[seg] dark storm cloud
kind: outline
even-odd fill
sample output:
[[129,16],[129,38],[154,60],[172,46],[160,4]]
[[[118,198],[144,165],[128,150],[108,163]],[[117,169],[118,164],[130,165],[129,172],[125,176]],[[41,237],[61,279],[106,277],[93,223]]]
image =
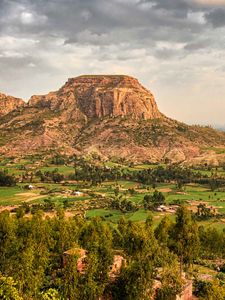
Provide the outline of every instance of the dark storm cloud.
[[[155,1],[147,0],[62,0],[0,0],[0,39],[7,37],[5,46],[0,44],[0,65],[1,57],[20,56],[25,57],[34,55],[40,53],[44,56],[53,51],[62,53],[68,51],[70,45],[81,46],[91,46],[96,47],[95,52],[106,59],[111,57],[123,60],[125,55],[121,55],[121,49],[145,49],[148,54],[162,59],[166,59],[171,56],[181,55],[183,50],[183,56],[208,46],[207,43],[199,41],[199,36],[204,35],[210,25],[217,27],[222,26],[225,22],[224,11],[221,7],[214,10],[187,0],[159,0]],[[115,46],[113,55],[109,55],[107,47]],[[24,47],[20,45],[20,39],[27,39],[27,43],[24,42]],[[161,41],[168,42],[167,46],[160,46]],[[9,50],[5,49],[8,42]],[[15,39],[10,41],[10,36]],[[11,49],[13,44],[15,49]],[[31,43],[35,43],[35,48]]]
[[[27,97],[34,93],[43,93],[52,89],[56,89],[69,77],[87,73],[128,73],[140,78],[146,85],[154,83],[160,92],[167,88],[164,99],[168,99],[167,93],[171,90],[178,90],[180,94],[172,98],[180,104],[180,98],[190,102],[189,91],[205,91],[204,84],[208,86],[217,80],[218,85],[224,86],[222,78],[220,64],[225,41],[225,7],[219,4],[222,0],[108,0],[0,0],[0,68],[5,71],[0,73],[0,91],[5,91],[14,95]],[[217,79],[209,77],[218,71]],[[211,99],[215,97],[211,86]],[[196,80],[201,83],[195,87]],[[210,97],[204,95],[204,98],[210,99]],[[217,6],[211,5],[215,1]]]
[[63,38],[65,44],[82,44],[105,45],[127,42],[135,47],[144,41],[145,45],[151,47],[155,41],[166,40],[178,42],[195,42],[197,34],[203,33],[208,25],[197,21],[193,18],[199,13],[205,14],[205,21],[217,27],[225,24],[224,11],[221,7],[215,10],[194,4],[192,1],[182,0],[159,0],[155,1],[147,0],[136,1],[132,0],[114,0],[110,1],[102,0],[10,0],[2,0],[0,3],[0,34],[4,34],[20,36],[29,36],[37,38],[48,37]]
[[161,0],[151,7],[143,6],[147,2],[127,1],[83,0],[66,0],[62,1],[56,0],[45,1],[41,0],[7,1],[3,1],[1,12],[1,32],[14,33],[20,35],[53,36],[65,38],[66,43],[87,43],[86,39],[95,45],[97,43],[104,44],[128,41],[135,36],[134,42],[142,39],[141,32],[145,31],[149,40],[152,38],[155,40],[165,39],[164,32],[170,31],[171,34],[166,39],[174,40],[191,32],[198,32],[203,28],[188,18],[188,11],[192,8],[185,1],[179,0]]
[[180,17],[185,17],[187,14],[188,8],[189,10],[191,6],[187,1],[181,0],[159,0],[155,1],[149,0],[140,1],[143,2],[147,3],[148,1],[149,3],[153,3],[153,6],[157,9],[163,9],[169,11],[173,11],[175,16]]
[[213,25],[213,27],[221,27],[225,26],[225,9],[219,8],[221,9],[217,8],[219,9],[215,9],[207,13],[206,16],[205,15],[207,21]]

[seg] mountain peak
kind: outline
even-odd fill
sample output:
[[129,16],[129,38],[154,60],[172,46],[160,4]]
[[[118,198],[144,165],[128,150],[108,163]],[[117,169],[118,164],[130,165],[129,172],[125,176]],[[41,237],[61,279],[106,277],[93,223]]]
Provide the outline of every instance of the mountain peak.
[[[208,128],[202,128],[198,126],[190,126],[165,117],[158,109],[153,94],[139,83],[138,79],[125,75],[84,75],[75,78],[71,78],[57,91],[40,96],[33,96],[25,106],[22,100],[0,94],[0,103],[4,103],[0,110],[0,116],[14,110],[4,118],[0,118],[0,154],[9,155],[22,155],[42,152],[51,153],[59,152],[68,155],[78,154],[97,153],[105,158],[115,157],[128,159],[134,161],[163,161],[167,158],[171,161],[188,161],[192,160],[206,161],[202,150],[215,147],[224,149],[225,139],[225,134]],[[219,155],[211,158],[220,161],[225,160],[225,156]],[[20,108],[15,110],[16,106]]]
[[113,117],[122,116],[128,116],[135,119],[150,119],[159,118],[162,116],[157,107],[154,97],[150,91],[149,91],[140,84],[137,79],[126,75],[83,75],[78,77],[68,79],[66,83],[59,91],[50,93],[45,96],[33,96],[29,102],[29,106],[47,106],[54,110],[58,109],[60,110],[71,109],[71,108],[79,110],[87,119],[98,118],[109,116]]
[[121,87],[140,88],[146,90],[139,82],[136,78],[126,75],[82,75],[77,77],[71,78],[70,77],[65,85],[66,86],[75,85],[83,85],[81,84],[87,85],[89,84],[96,87],[118,88]]
[[128,75],[116,74],[108,75],[110,74],[104,75],[105,74],[100,75],[96,74],[97,75],[82,75],[68,79],[68,82],[72,82],[74,81],[82,83],[82,82],[84,83],[91,82],[91,83],[95,82],[99,84],[103,84],[106,82],[110,82],[116,84],[128,82],[133,83],[138,83],[138,81],[137,79],[133,77]]

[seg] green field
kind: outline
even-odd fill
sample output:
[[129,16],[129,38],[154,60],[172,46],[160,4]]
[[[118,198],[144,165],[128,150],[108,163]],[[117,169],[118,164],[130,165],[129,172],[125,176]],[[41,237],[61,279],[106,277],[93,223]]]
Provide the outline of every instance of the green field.
[[[44,204],[46,200],[52,201],[57,206],[62,206],[66,200],[71,211],[81,210],[85,210],[85,216],[88,218],[99,216],[111,222],[116,223],[122,217],[135,222],[144,222],[151,212],[143,210],[143,199],[146,194],[152,194],[154,190],[151,185],[144,185],[137,182],[126,180],[110,181],[106,181],[101,184],[96,186],[92,186],[87,182],[82,182],[72,181],[61,183],[39,182],[35,176],[33,184],[29,180],[21,183],[14,187],[0,187],[0,205],[1,211],[6,206],[17,206],[24,202],[30,205],[37,204]],[[190,209],[195,211],[198,204],[203,202],[212,207],[220,214],[225,214],[225,190],[221,189],[215,191],[211,191],[208,186],[196,184],[188,184],[183,187],[182,190],[178,190],[175,183],[156,183],[156,189],[162,192],[165,196],[167,205],[176,204],[177,202],[187,204]],[[22,160],[14,164],[8,161],[0,162],[0,170],[8,170],[9,174],[15,174],[19,179],[26,172],[33,172],[39,170],[43,173],[48,172],[53,172],[56,168],[58,172],[68,178],[69,175],[74,173],[74,166],[66,165],[59,166],[48,164],[38,167],[38,164],[34,164],[29,160]],[[137,206],[137,210],[133,212],[123,212],[119,210],[111,209],[107,207],[108,199],[114,199],[116,188],[118,192],[117,198],[129,200]],[[156,168],[158,166],[145,164],[129,167],[112,162],[104,163],[109,167],[119,167],[124,170],[134,171],[152,168]],[[212,219],[208,221],[200,222],[203,226],[214,226],[221,229],[225,228],[225,217],[220,219]],[[169,214],[167,212],[154,212],[154,223],[158,224],[165,214]],[[213,171],[221,174],[225,171],[221,168],[210,170],[200,170],[204,174],[210,175]],[[23,187],[31,183],[34,189],[28,190]],[[75,191],[79,191],[82,195],[76,195]],[[170,214],[170,218],[174,218],[174,214]],[[199,172],[199,170],[192,170],[195,172]],[[133,194],[129,190],[134,190]]]

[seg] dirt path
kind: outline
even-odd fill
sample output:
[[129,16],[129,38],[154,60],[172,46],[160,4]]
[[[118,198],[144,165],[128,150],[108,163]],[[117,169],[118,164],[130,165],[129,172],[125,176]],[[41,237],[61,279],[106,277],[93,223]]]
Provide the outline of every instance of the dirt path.
[[38,195],[34,193],[30,192],[25,192],[27,193],[19,193],[15,195],[19,197],[24,197],[27,199],[21,199],[21,201],[25,202],[29,202],[35,200],[40,199],[45,197],[45,195]]

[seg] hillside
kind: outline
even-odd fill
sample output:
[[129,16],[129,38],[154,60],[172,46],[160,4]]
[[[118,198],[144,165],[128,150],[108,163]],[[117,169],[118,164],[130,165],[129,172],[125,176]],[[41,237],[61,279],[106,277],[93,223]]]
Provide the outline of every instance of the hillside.
[[192,163],[206,162],[214,164],[225,161],[225,133],[208,127],[192,126],[167,118],[158,109],[154,96],[135,79],[129,76],[100,75],[98,76],[82,76],[69,79],[64,86],[57,91],[41,96],[32,96],[27,104],[18,99],[18,106],[10,106],[12,102],[6,99],[2,106],[0,124],[0,153],[9,156],[20,156],[42,152],[60,152],[68,155],[95,152],[105,158],[123,158],[134,161],[148,161],[155,162],[164,160],[194,162]]

